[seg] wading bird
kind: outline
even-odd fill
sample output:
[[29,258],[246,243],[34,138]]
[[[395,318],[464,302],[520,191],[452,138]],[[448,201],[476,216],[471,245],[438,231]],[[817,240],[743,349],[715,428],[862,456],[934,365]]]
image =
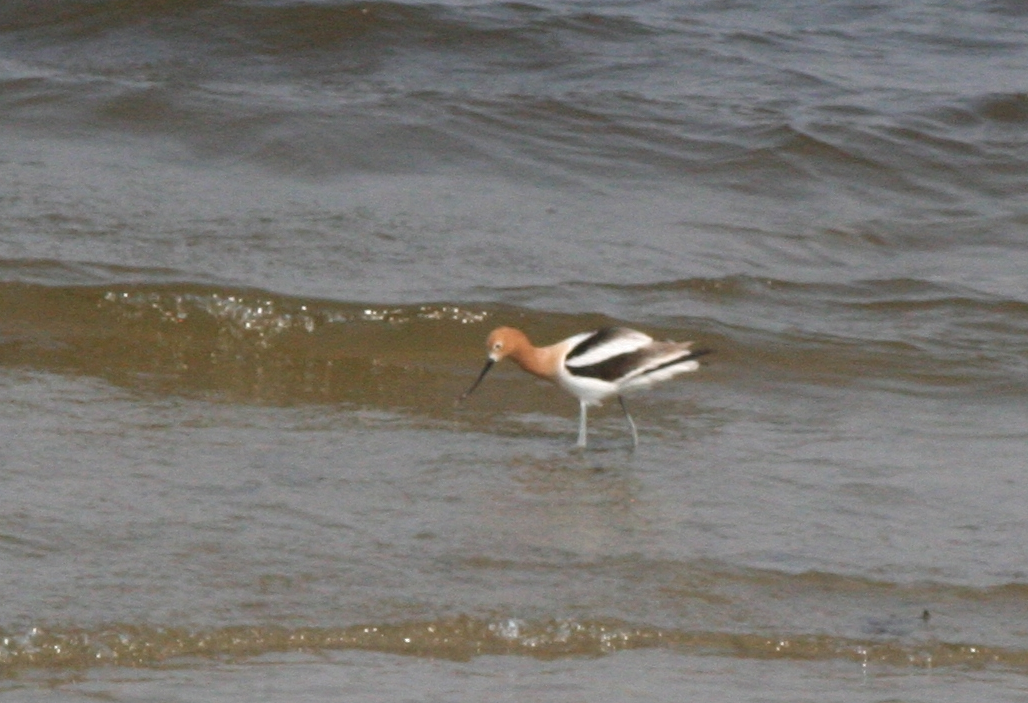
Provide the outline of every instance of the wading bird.
[[600,405],[604,399],[616,395],[630,427],[634,449],[638,444],[638,436],[635,424],[627,408],[622,393],[651,386],[685,372],[695,371],[700,365],[697,359],[709,351],[691,349],[692,342],[657,341],[642,332],[626,328],[614,327],[578,334],[550,346],[535,347],[522,331],[510,327],[501,327],[492,331],[487,339],[488,359],[478,378],[458,400],[464,400],[475,390],[495,363],[509,356],[525,371],[554,382],[580,400],[580,418],[577,445],[585,448],[587,441],[587,407]]

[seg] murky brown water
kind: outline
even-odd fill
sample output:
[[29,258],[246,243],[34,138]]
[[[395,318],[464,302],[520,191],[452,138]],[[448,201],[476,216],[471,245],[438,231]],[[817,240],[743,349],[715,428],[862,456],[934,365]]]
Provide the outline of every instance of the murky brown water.
[[[1020,700],[1028,671],[1028,497],[1023,480],[1028,446],[1028,271],[1023,18],[1013,6],[595,4],[575,5],[136,3],[132,8],[70,1],[8,4],[0,13],[0,688],[11,700],[495,699],[542,700]],[[634,454],[617,404],[591,414],[591,450],[574,450],[577,402],[504,363],[464,405],[453,403],[482,366],[485,333],[498,324],[516,324],[542,343],[607,324],[633,325],[659,338],[692,339],[716,351],[699,372],[630,400],[641,438]]]

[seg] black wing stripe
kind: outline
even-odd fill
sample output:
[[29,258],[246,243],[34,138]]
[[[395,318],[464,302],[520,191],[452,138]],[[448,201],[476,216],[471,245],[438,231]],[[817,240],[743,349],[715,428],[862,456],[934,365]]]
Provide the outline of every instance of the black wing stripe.
[[[615,381],[631,374],[641,366],[649,354],[645,349],[615,356],[590,366],[567,368],[570,374],[577,377],[586,377],[611,382]],[[654,367],[644,369],[636,375],[647,375],[698,357],[710,353],[708,349],[686,352]]]
[[636,365],[641,356],[640,352],[631,352],[611,357],[603,361],[589,366],[571,367],[566,367],[570,374],[577,377],[594,378],[605,381],[611,382],[615,381],[631,371]]
[[619,336],[622,332],[620,328],[614,327],[609,327],[598,330],[585,339],[578,343],[568,354],[565,359],[565,363],[586,354],[595,348],[607,343]]

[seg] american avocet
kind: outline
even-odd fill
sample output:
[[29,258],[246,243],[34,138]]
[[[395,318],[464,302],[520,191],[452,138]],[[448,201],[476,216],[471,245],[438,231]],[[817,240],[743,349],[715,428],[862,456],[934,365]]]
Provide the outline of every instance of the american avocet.
[[638,443],[637,429],[622,396],[623,392],[649,387],[653,384],[699,368],[698,358],[709,351],[691,349],[692,342],[660,342],[641,332],[631,329],[614,327],[578,334],[550,346],[536,348],[522,331],[510,327],[501,327],[492,331],[487,339],[488,359],[478,378],[459,400],[465,399],[475,390],[495,363],[509,356],[525,371],[554,382],[579,399],[581,411],[577,446],[585,448],[587,435],[587,407],[600,405],[604,399],[616,395],[630,427],[634,448]]

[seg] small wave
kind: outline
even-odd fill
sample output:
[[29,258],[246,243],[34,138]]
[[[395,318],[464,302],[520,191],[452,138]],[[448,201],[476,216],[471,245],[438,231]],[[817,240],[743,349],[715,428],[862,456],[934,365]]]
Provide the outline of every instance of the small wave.
[[[4,323],[0,331],[0,365],[100,377],[120,385],[161,392],[214,394],[241,401],[280,402],[351,402],[402,406],[414,401],[406,387],[411,372],[447,366],[457,347],[479,350],[481,335],[459,331],[490,316],[488,310],[451,304],[361,305],[288,297],[257,290],[215,288],[193,285],[83,286],[51,287],[13,283],[0,286]],[[434,371],[428,385],[445,383],[446,375]],[[450,397],[450,390],[439,390],[439,397]],[[449,332],[442,334],[432,331],[440,326]]]
[[[477,364],[486,328],[491,324],[523,325],[539,343],[550,343],[578,331],[610,325],[636,325],[659,338],[694,339],[718,351],[703,379],[730,383],[752,373],[787,376],[805,384],[874,382],[900,385],[908,393],[948,392],[961,386],[995,387],[997,393],[1021,393],[1026,385],[1021,341],[1028,330],[1028,304],[947,285],[904,279],[869,280],[847,283],[800,282],[740,276],[713,279],[688,279],[640,285],[563,284],[564,298],[579,290],[584,301],[594,297],[598,288],[615,309],[646,310],[651,322],[597,315],[589,311],[556,313],[534,310],[530,300],[546,297],[546,290],[520,291],[515,298],[530,301],[518,307],[458,302],[410,304],[359,304],[286,296],[265,291],[179,283],[109,286],[49,286],[26,283],[1,284],[0,294],[4,323],[0,331],[0,365],[101,377],[120,385],[169,393],[213,394],[241,402],[337,402],[401,408],[420,403],[430,413]],[[408,388],[416,383],[426,391],[413,397]],[[676,290],[690,298],[684,308]]]
[[0,675],[12,676],[21,671],[37,669],[79,669],[109,666],[151,668],[171,665],[183,658],[217,659],[261,656],[269,653],[359,650],[463,661],[486,655],[528,656],[543,659],[604,655],[626,650],[659,648],[692,655],[710,655],[749,659],[780,659],[800,661],[838,660],[866,665],[871,663],[903,668],[975,667],[996,666],[1021,671],[1028,669],[1028,652],[1021,649],[932,641],[912,642],[875,638],[865,640],[809,634],[736,633],[682,630],[606,620],[553,620],[531,621],[508,617],[487,618],[460,616],[447,619],[334,627],[233,626],[207,630],[171,627],[119,625],[96,629],[51,629],[35,627],[21,633],[0,632]]
[[544,47],[537,40],[545,32],[566,32],[602,40],[632,40],[658,32],[643,20],[623,13],[558,11],[524,3],[490,3],[469,7],[384,1],[320,3],[300,2],[263,3],[259,2],[227,3],[209,0],[169,3],[164,0],[147,0],[126,4],[67,1],[46,9],[33,2],[8,2],[0,14],[0,30],[37,42],[104,39],[122,31],[146,38],[193,36],[221,41],[220,49],[212,42],[206,45],[211,53],[250,52],[271,55],[341,50],[349,52],[379,48],[427,45],[446,50],[462,49],[475,52],[502,50],[521,55]]
[[1022,126],[1028,122],[1028,93],[1006,93],[1002,94],[993,94],[977,100],[974,105],[974,112],[986,120],[1011,126]]

